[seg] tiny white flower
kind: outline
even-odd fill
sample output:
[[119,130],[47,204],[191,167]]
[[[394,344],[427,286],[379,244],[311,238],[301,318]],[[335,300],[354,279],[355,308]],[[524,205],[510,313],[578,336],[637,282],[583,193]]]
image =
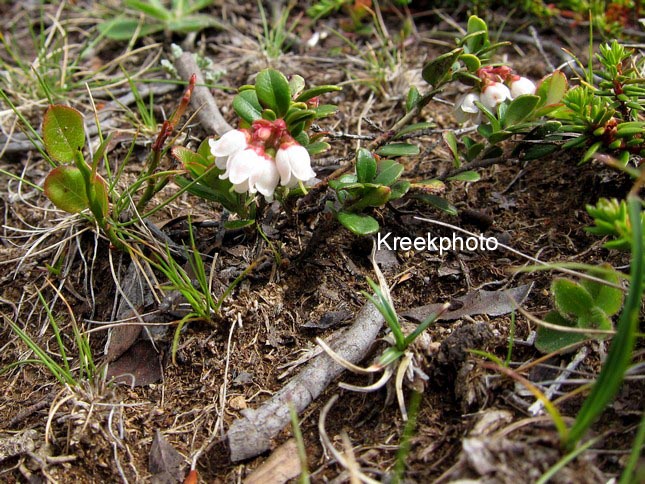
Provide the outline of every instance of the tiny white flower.
[[455,117],[460,124],[470,120],[477,124],[478,124],[481,114],[475,103],[476,102],[480,101],[479,95],[471,92],[461,97],[457,102],[455,106]]
[[249,179],[254,174],[259,156],[253,149],[246,149],[236,153],[229,158],[226,167],[226,171],[220,175],[221,179],[228,179],[234,186],[236,193],[242,193],[249,190]]
[[532,94],[536,93],[536,85],[532,81],[525,77],[520,77],[510,83],[510,94],[513,99],[521,95]]
[[308,151],[302,146],[294,142],[282,146],[277,152],[276,157],[276,164],[281,180],[281,185],[286,186],[293,187],[297,185],[299,181],[305,182],[317,176],[311,167],[311,160]]
[[242,193],[247,192],[252,194],[258,191],[270,201],[273,197],[273,193],[279,182],[279,175],[274,162],[269,158],[258,153],[253,149],[245,149],[238,152],[229,158],[226,167],[226,171],[219,177],[223,179],[228,178],[233,185],[234,190],[238,193]]
[[211,152],[215,157],[225,157],[230,156],[244,149],[248,146],[248,134],[241,130],[231,130],[222,135],[218,140],[209,139],[209,144]]
[[499,82],[494,82],[485,86],[480,96],[480,100],[483,105],[489,109],[494,110],[497,105],[502,103],[507,99],[511,99],[511,94],[509,89],[503,84]]
[[249,178],[249,192],[254,193],[258,190],[269,202],[273,200],[273,194],[279,182],[280,177],[274,160],[268,158],[263,156],[258,156],[259,159],[253,176]]

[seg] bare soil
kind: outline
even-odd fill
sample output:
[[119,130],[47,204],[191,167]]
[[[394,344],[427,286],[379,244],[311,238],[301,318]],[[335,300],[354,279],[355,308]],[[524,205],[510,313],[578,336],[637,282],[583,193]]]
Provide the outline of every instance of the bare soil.
[[[299,371],[305,354],[316,349],[315,337],[327,338],[334,331],[349,324],[366,301],[361,291],[369,289],[365,277],[375,278],[370,260],[371,240],[354,236],[329,219],[323,192],[290,215],[276,208],[261,222],[266,240],[252,230],[224,233],[218,224],[221,208],[186,194],[150,218],[174,244],[188,243],[188,215],[208,271],[214,263],[214,294],[219,295],[252,262],[266,256],[225,301],[214,320],[189,322],[181,332],[175,364],[171,360],[170,344],[177,321],[173,304],[159,313],[159,322],[173,322],[170,332],[145,345],[133,356],[138,377],[153,382],[141,385],[89,382],[74,390],[64,389],[44,367],[27,363],[0,372],[0,442],[34,429],[30,446],[4,459],[0,445],[0,479],[4,482],[106,482],[127,481],[177,482],[177,475],[164,481],[150,469],[151,448],[157,431],[182,455],[179,477],[186,476],[193,457],[201,449],[196,464],[200,482],[240,482],[266,461],[271,451],[240,463],[231,463],[223,434],[244,408],[257,408]],[[470,478],[484,482],[531,482],[562,457],[555,428],[548,417],[530,418],[527,409],[534,399],[510,379],[482,365],[483,359],[465,350],[478,349],[506,359],[512,317],[481,314],[433,324],[415,350],[420,369],[427,375],[406,464],[408,482],[447,482]],[[0,181],[2,211],[0,369],[35,356],[8,326],[13,320],[60,362],[56,341],[37,293],[51,303],[70,355],[75,358],[70,314],[87,331],[114,320],[119,289],[111,273],[124,285],[128,261],[81,221],[65,227],[56,225],[62,216],[42,194],[2,173]],[[460,210],[458,218],[410,200],[374,212],[386,232],[399,236],[452,235],[452,231],[417,220],[414,216],[447,222],[495,238],[523,253],[547,261],[628,264],[628,260],[602,248],[602,241],[583,230],[591,222],[583,207],[603,196],[624,196],[630,181],[594,163],[579,166],[570,153],[528,163],[512,160],[482,169],[479,183],[450,183],[444,196]],[[230,89],[251,82],[256,71],[270,64],[288,74],[301,74],[311,85],[343,83],[343,91],[327,98],[341,109],[320,128],[336,133],[378,136],[403,115],[406,92],[412,83],[426,89],[419,72],[424,62],[453,46],[447,17],[463,24],[464,12],[432,13],[413,9],[416,30],[406,43],[399,68],[373,92],[361,81],[371,76],[359,54],[332,34],[311,48],[304,44],[316,30],[341,29],[342,12],[313,25],[303,16],[295,29],[290,51],[269,62],[256,43],[262,27],[255,4],[225,2],[210,9],[233,27],[230,31],[207,30],[193,39],[193,49],[211,58],[217,68],[226,70],[219,82]],[[551,308],[549,288],[553,273],[511,273],[528,261],[502,248],[492,252],[383,252],[382,270],[391,285],[395,306],[401,312],[427,304],[450,301],[479,289],[494,290],[534,283],[523,307],[540,317]],[[299,416],[313,482],[349,482],[352,474],[323,451],[317,426],[321,409],[335,393],[340,396],[325,420],[326,431],[336,448],[353,458],[361,471],[379,481],[389,481],[405,425],[390,386],[371,394],[340,390],[335,382]],[[640,421],[644,389],[641,379],[629,383],[592,431],[601,440],[557,474],[552,482],[604,482],[620,473]],[[419,181],[447,172],[451,162],[439,132],[413,138],[422,155],[405,160],[406,176]],[[40,186],[49,168],[35,150],[4,154],[0,168]],[[522,74],[536,78],[548,74],[545,59],[532,44],[504,50],[509,63]],[[518,312],[510,367],[515,368],[542,357],[526,340],[535,326]],[[323,179],[352,155],[358,142],[340,134],[331,140],[333,150],[314,162],[318,175]],[[2,25],[14,27],[4,35],[27,39],[26,28],[38,10],[28,2],[2,9]],[[522,374],[534,382],[552,380],[576,353],[568,353],[541,362]],[[585,46],[585,30],[555,25],[539,33],[551,42]],[[122,112],[116,112],[114,129],[119,133],[110,159],[117,160],[127,152],[134,131]],[[432,102],[418,119],[436,122],[438,130],[456,127],[449,104]],[[587,355],[578,368],[580,378],[592,378],[598,371],[607,343],[589,342]],[[123,45],[103,40],[82,67],[93,70],[123,52]],[[141,133],[125,177],[133,177],[141,168],[154,133]],[[70,38],[79,42],[92,25],[83,15],[83,2],[76,2],[65,20],[79,19],[80,27]],[[213,92],[227,121],[236,124],[230,103],[235,91],[223,88]],[[181,94],[181,88],[154,101],[157,114],[172,112]],[[96,330],[90,338],[96,362],[103,362],[107,331]],[[193,124],[178,141],[191,146],[209,134]],[[163,52],[184,37],[158,35],[152,52]],[[90,115],[88,95],[78,90],[77,97],[62,99]],[[559,405],[566,416],[574,416],[583,398],[577,394]],[[383,16],[391,35],[403,26],[396,12],[386,10]],[[46,104],[24,107],[26,118],[37,126]],[[525,28],[527,20],[507,17],[503,29],[510,33]],[[127,58],[126,68],[144,64],[151,52],[145,51]],[[344,373],[340,380],[357,385],[371,383],[366,377]],[[40,234],[25,231],[52,227],[46,241],[31,251]],[[289,426],[272,441],[274,450],[293,436]],[[162,200],[178,188],[172,184],[157,196]],[[364,365],[385,346],[378,341]],[[347,33],[360,46],[371,40]],[[142,308],[145,313],[161,309],[156,302]],[[62,260],[61,275],[47,269]],[[574,382],[560,389],[566,394],[580,385]],[[441,95],[447,101],[454,101],[455,89]],[[55,244],[69,238],[62,255]],[[146,77],[167,78],[162,72],[150,72]],[[492,24],[503,19],[503,13],[496,12]],[[110,102],[103,92],[94,101]],[[152,45],[148,38],[136,46]],[[12,123],[2,118],[5,131]]]

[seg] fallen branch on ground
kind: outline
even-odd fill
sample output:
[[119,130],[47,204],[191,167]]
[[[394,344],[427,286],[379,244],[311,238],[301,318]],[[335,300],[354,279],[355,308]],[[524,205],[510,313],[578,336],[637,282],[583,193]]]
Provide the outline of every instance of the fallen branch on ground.
[[[257,409],[247,409],[242,411],[243,417],[233,422],[227,434],[231,461],[236,462],[253,457],[269,449],[272,440],[284,427],[290,423],[289,402],[293,404],[299,415],[344,369],[324,352],[317,356],[296,376],[270,399]],[[350,328],[336,331],[330,339],[330,345],[337,354],[353,363],[357,363],[363,359],[371,347],[383,324],[384,320],[377,308],[371,303],[367,303],[361,310]]]

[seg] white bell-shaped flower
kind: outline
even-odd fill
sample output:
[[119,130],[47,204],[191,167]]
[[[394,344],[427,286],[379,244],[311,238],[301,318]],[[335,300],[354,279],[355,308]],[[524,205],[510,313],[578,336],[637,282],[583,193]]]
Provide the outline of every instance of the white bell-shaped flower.
[[512,99],[510,91],[507,86],[499,82],[494,82],[485,86],[480,96],[480,102],[486,107],[493,111],[496,107],[507,99]]
[[248,132],[240,130],[232,130],[227,132],[218,139],[217,140],[211,139],[209,141],[210,152],[216,157],[215,163],[218,168],[223,170],[226,169],[227,162],[232,156],[248,147],[249,140],[249,136]]
[[529,94],[533,95],[536,91],[536,85],[532,81],[525,77],[519,77],[518,79],[514,80],[510,83],[510,94],[513,99],[519,96]]
[[273,160],[263,154],[259,154],[257,149],[249,148],[238,152],[229,158],[226,167],[226,171],[219,177],[223,179],[228,178],[233,185],[234,190],[238,193],[242,193],[247,192],[252,194],[259,191],[263,195],[269,200],[272,200],[274,191],[279,182],[279,175],[277,169]]
[[260,192],[269,202],[273,200],[273,195],[280,178],[275,161],[265,156],[260,155],[257,161],[255,172],[249,179],[249,192],[251,193]]
[[280,183],[284,186],[293,187],[297,185],[299,181],[305,182],[317,176],[311,167],[311,161],[309,153],[304,147],[294,141],[290,142],[284,143],[277,152],[276,159],[277,170],[281,179]]
[[457,102],[455,106],[455,115],[457,122],[462,123],[467,121],[471,121],[476,124],[478,124],[481,117],[481,114],[475,103],[481,100],[478,94],[471,92],[461,97]]

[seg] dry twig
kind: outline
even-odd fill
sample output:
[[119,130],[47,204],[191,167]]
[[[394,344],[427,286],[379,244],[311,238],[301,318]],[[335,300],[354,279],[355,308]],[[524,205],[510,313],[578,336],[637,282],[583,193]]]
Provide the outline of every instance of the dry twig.
[[[242,411],[243,417],[233,422],[227,434],[231,460],[236,462],[253,457],[269,449],[272,438],[290,423],[289,401],[299,414],[343,371],[343,367],[324,352],[316,357],[284,387],[258,409],[247,409]],[[363,359],[374,341],[384,322],[382,315],[372,303],[367,303],[362,309],[349,329],[336,331],[331,339],[337,343],[331,345],[336,353],[352,363],[356,363]]]

